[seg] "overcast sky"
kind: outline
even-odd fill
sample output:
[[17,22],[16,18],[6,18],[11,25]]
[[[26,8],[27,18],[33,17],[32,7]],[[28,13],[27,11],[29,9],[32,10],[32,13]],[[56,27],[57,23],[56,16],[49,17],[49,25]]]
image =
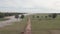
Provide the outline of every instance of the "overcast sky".
[[49,13],[53,12],[56,13],[60,13],[60,0],[0,0],[0,11],[3,12],[21,12],[34,13]]

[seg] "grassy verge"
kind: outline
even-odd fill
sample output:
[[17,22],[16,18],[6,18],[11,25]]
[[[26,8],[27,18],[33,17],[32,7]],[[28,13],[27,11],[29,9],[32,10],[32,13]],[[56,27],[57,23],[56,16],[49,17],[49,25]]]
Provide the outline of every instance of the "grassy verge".
[[0,28],[0,34],[21,34],[22,31],[23,33],[27,20],[27,18],[24,18],[23,20],[19,22],[15,22],[11,25],[5,26],[7,27]]
[[[40,16],[39,18],[36,18],[36,16],[38,16],[38,15],[35,15],[35,18],[32,17],[33,15],[31,16],[31,24],[32,24],[32,34],[51,34],[51,31],[50,30],[60,30],[60,16],[58,15],[56,19],[51,19],[51,20],[49,20],[50,18],[49,17],[48,18],[44,18],[44,16],[46,16],[46,14],[44,14],[44,15],[40,14],[39,16]],[[43,16],[43,18],[41,16]],[[47,15],[48,15],[48,14]]]
[[9,18],[0,18],[0,22],[1,21],[9,20]]

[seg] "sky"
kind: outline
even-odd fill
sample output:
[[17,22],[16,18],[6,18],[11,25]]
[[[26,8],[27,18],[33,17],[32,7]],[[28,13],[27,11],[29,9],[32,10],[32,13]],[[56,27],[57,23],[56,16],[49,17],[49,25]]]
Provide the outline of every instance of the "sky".
[[22,12],[31,13],[60,13],[60,0],[0,0],[0,12],[21,12],[24,13]]

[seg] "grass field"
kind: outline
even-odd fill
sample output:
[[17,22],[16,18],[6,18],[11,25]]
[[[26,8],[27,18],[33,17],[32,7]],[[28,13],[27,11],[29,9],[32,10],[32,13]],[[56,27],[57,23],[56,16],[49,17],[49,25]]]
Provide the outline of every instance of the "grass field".
[[21,32],[23,32],[26,25],[27,19],[28,18],[24,18],[22,21],[16,22],[15,22],[11,25],[6,26],[2,28],[0,28],[0,34],[21,34]]
[[[31,15],[31,19],[32,29],[32,34],[57,34],[55,33],[60,34],[60,15],[59,15],[54,19],[48,17],[46,18],[44,17],[49,15],[47,14],[34,14],[36,15]],[[35,17],[38,16],[39,16],[39,18]],[[34,18],[32,17],[35,16]],[[42,18],[42,16],[43,16],[43,17]]]

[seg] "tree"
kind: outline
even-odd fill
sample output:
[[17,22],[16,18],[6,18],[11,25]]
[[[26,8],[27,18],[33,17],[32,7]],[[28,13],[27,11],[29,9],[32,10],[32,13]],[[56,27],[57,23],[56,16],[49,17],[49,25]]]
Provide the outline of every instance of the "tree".
[[36,17],[39,18],[39,16]]
[[57,14],[55,12],[53,15],[52,13],[52,17],[53,19],[57,17]]
[[22,20],[24,17],[24,15],[21,15]]

